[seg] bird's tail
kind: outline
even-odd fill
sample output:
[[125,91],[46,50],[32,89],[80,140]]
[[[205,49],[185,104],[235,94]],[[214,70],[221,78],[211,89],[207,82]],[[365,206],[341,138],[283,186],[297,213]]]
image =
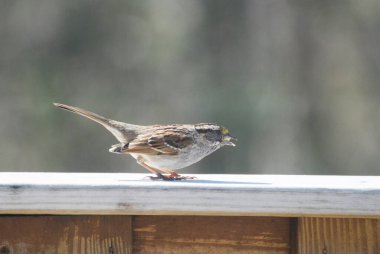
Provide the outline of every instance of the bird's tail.
[[76,107],[58,103],[53,103],[54,106],[58,107],[85,117],[98,123],[104,126],[108,130],[121,142],[126,143],[130,140],[136,135],[136,131],[139,126],[135,125],[129,124],[108,119],[95,113],[91,112],[81,108]]
[[58,103],[53,103],[54,106],[61,108],[74,113],[81,115],[90,119],[103,125],[109,124],[109,119],[89,111],[76,107]]

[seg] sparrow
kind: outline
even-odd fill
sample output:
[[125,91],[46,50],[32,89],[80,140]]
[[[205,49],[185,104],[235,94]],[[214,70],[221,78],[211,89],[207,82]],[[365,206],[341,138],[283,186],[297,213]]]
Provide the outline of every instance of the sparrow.
[[180,175],[174,171],[191,165],[195,163],[224,146],[235,146],[236,139],[229,132],[227,128],[212,123],[155,125],[136,125],[117,121],[106,118],[97,114],[81,108],[58,103],[52,103],[57,107],[81,115],[102,125],[115,136],[119,143],[112,145],[108,152],[119,154],[128,154],[132,156],[138,164],[142,166],[155,175],[152,179],[173,180],[194,179],[195,177]]

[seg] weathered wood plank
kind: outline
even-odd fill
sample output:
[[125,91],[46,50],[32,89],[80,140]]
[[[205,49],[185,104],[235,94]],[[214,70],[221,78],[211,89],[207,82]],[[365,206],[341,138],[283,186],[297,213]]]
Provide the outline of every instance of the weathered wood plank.
[[131,216],[14,216],[2,215],[0,218],[0,253],[7,253],[11,254],[22,253],[67,254],[65,253],[82,254],[131,254],[132,241]]
[[144,174],[116,174],[66,173],[0,173],[0,213],[7,214],[124,214],[157,215],[198,215],[261,216],[259,215],[288,217],[307,216],[352,217],[380,217],[380,177],[372,176],[318,176],[242,175],[198,175],[198,180],[191,180],[170,182],[164,181],[153,181],[146,179]]
[[202,254],[206,253],[213,254],[228,254],[232,253],[241,254],[288,254],[290,250],[289,241],[289,218],[253,217],[219,217],[197,216],[135,216],[133,220],[133,224],[134,244],[133,253],[140,254],[148,254],[152,253],[161,254],[167,254],[171,253],[182,254]]
[[372,254],[376,254],[380,253],[380,219],[362,219],[346,218],[342,219],[338,218],[300,218],[298,225],[298,241],[299,253],[318,254],[328,254],[332,253],[336,254],[359,253]]

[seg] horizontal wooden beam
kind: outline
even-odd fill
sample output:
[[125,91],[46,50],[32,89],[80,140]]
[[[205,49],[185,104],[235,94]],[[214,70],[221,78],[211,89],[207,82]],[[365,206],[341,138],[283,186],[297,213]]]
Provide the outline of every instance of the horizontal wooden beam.
[[271,216],[294,217],[312,216],[333,217],[380,217],[380,176],[312,176],[290,175],[197,175],[197,180],[171,181],[153,181],[147,178],[145,174],[100,173],[17,173],[0,173],[0,214],[119,214],[142,215],[208,215]]
[[287,254],[296,252],[289,252],[297,247],[290,245],[290,227],[288,218],[259,217],[187,216],[164,216],[94,215],[58,216],[51,215],[35,216],[0,215],[0,254],[39,253],[49,254],[66,253],[101,254],[166,254],[170,253],[183,254],[231,254]]

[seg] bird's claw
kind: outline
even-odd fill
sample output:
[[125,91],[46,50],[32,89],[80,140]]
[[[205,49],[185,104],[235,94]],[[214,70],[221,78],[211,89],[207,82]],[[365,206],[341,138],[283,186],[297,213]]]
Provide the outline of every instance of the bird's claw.
[[156,176],[150,176],[148,177],[152,180],[158,180],[171,181],[188,180],[193,179],[197,179],[196,177],[190,176],[183,176],[178,174],[174,172],[170,174],[165,174],[157,173]]

